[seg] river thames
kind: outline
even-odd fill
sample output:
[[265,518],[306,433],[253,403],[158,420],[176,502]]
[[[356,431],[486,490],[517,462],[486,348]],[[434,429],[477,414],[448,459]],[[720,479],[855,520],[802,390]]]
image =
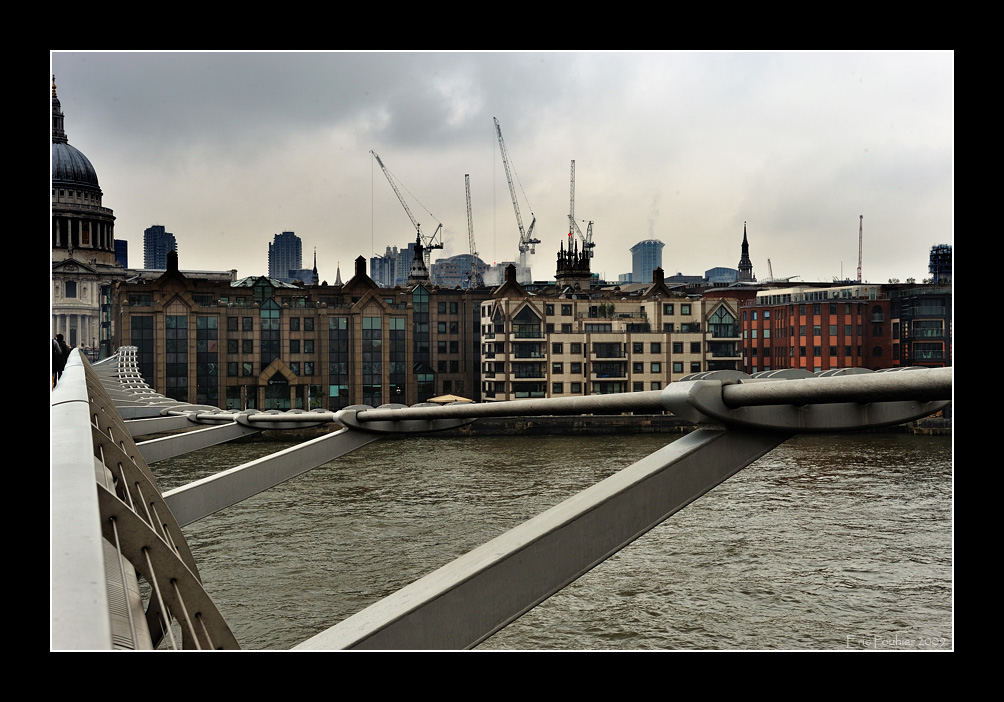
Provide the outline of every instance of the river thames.
[[[954,650],[953,457],[951,437],[875,434],[795,436],[481,644],[477,650]],[[208,590],[244,649],[287,649],[670,442],[676,434],[616,436],[417,438],[377,442],[184,529]],[[252,442],[214,448],[151,466],[164,491],[285,447],[280,443]]]

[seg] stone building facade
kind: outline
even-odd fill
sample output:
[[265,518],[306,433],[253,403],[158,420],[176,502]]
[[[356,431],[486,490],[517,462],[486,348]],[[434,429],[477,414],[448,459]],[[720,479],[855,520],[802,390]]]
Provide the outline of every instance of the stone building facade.
[[53,81],[52,92],[52,116],[51,243],[52,249],[51,334],[62,334],[68,346],[81,348],[93,358],[107,356],[111,351],[111,291],[113,283],[124,278],[127,271],[115,260],[114,211],[104,206],[96,171],[87,157],[69,143],[64,127],[64,117]]
[[141,371],[152,388],[181,401],[230,409],[339,409],[351,405],[414,404],[442,394],[457,394],[478,401],[478,312],[489,290],[445,290],[422,284],[389,289],[378,286],[366,273],[365,258],[357,258],[354,276],[342,285],[294,285],[263,276],[233,281],[190,278],[178,270],[177,257],[171,258],[168,270],[157,279],[123,283],[115,291],[116,344],[137,346]]
[[481,304],[481,392],[486,401],[657,390],[689,374],[711,370],[738,370],[741,358],[737,299],[724,296],[716,298],[694,297],[672,291],[665,285],[661,268],[654,271],[652,284],[627,294],[618,287],[602,288],[582,284],[589,278],[588,266],[582,266],[581,253],[559,253],[558,284],[550,289],[529,291],[516,282],[515,267],[508,268],[506,281]]

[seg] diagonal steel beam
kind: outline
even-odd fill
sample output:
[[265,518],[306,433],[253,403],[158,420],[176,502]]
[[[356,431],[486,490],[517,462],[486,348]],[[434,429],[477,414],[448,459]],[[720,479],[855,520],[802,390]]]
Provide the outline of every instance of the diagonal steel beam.
[[788,438],[788,433],[703,429],[690,434],[417,581],[297,646],[296,650],[325,649],[401,649],[410,650],[470,648],[478,644]]

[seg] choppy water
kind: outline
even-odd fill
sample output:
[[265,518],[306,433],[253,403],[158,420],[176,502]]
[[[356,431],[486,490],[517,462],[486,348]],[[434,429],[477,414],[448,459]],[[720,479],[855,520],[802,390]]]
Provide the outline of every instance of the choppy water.
[[[483,650],[848,649],[953,649],[953,485],[951,438],[892,434],[795,436],[479,646]],[[287,649],[664,445],[674,436],[645,435],[618,437],[533,437],[423,438],[376,443],[185,529],[207,588],[245,649]],[[255,443],[213,448],[153,468],[164,490],[284,447],[276,444]]]

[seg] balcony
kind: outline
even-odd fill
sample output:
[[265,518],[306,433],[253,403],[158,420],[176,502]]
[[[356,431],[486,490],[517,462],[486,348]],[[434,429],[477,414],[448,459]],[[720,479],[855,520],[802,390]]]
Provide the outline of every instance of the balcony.
[[615,362],[594,362],[591,367],[591,378],[596,379],[623,378],[627,378],[627,364]]
[[546,371],[544,363],[538,362],[523,362],[519,363],[513,363],[511,370],[513,378],[528,379],[541,379],[546,377]]
[[625,345],[620,343],[602,343],[598,342],[592,344],[592,356],[594,359],[609,358],[626,358],[626,354]]
[[522,343],[514,342],[512,346],[512,355],[514,359],[541,359],[546,358],[543,348],[543,344],[539,343]]

